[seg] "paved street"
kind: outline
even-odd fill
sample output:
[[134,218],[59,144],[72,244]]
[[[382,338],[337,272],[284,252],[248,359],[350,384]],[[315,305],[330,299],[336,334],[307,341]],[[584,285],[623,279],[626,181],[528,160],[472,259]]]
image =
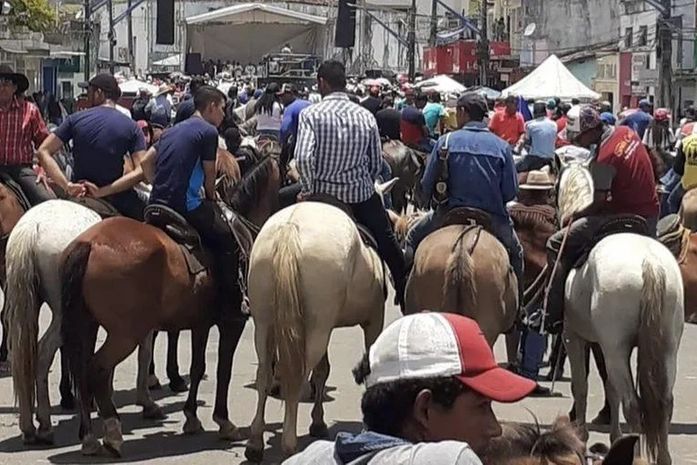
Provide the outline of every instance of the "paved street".
[[[156,464],[185,463],[192,465],[236,464],[244,463],[244,443],[230,443],[219,441],[216,435],[217,427],[211,419],[214,394],[214,376],[216,360],[217,332],[213,330],[207,356],[209,377],[201,386],[199,415],[207,432],[197,436],[185,436],[181,433],[184,417],[181,411],[186,394],[172,395],[167,388],[156,396],[169,417],[161,422],[146,421],[140,418],[139,408],[133,407],[136,361],[135,354],[119,366],[115,378],[115,398],[123,423],[125,444],[123,448],[124,458],[119,462]],[[77,437],[78,422],[72,415],[61,412],[59,407],[54,408],[53,422],[56,435],[56,446],[49,448],[25,449],[20,438],[10,378],[0,379],[0,465],[40,463],[102,463],[115,462],[111,458],[85,459],[80,455]],[[359,403],[362,388],[352,382],[351,369],[362,353],[362,336],[358,328],[335,331],[330,346],[331,371],[325,417],[332,435],[341,430],[358,431],[361,426]],[[687,327],[681,347],[673,424],[671,431],[671,448],[675,465],[697,463],[697,449],[694,442],[697,430],[697,327]],[[251,322],[246,328],[235,359],[230,405],[232,420],[245,431],[252,419],[256,403],[256,393],[252,387],[257,362],[252,343],[253,328]],[[552,399],[530,399],[511,406],[496,405],[496,410],[500,419],[533,422],[533,413],[542,424],[549,424],[557,415],[568,411],[571,404],[569,382],[565,380],[556,386],[565,397]],[[271,399],[267,408],[268,425],[266,463],[278,463],[283,409],[280,401]],[[311,439],[306,435],[310,421],[310,404],[303,404],[300,409],[299,420],[300,446],[304,447]],[[594,416],[602,402],[600,381],[594,373],[591,379],[590,416]],[[165,337],[158,341],[156,354],[159,372],[164,382]],[[180,365],[188,368],[188,333],[182,337],[180,348]],[[53,401],[57,404],[59,366],[55,363],[51,378]],[[606,433],[592,432],[591,441],[608,440]],[[387,316],[390,321],[398,316],[398,311],[390,305]],[[503,360],[504,348],[501,340],[497,346],[498,360]],[[42,317],[42,325],[47,324],[47,312]]]

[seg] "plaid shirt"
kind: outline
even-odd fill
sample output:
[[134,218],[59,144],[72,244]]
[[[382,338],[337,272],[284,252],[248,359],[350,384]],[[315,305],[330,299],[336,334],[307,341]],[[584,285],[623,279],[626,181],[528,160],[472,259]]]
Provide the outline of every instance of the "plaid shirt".
[[0,108],[0,166],[28,165],[32,163],[35,149],[39,146],[48,135],[48,131],[38,108],[33,104],[25,100],[14,97],[8,109]]
[[380,173],[382,158],[379,132],[375,118],[368,110],[350,101],[346,94],[338,92],[326,96],[321,102],[306,108],[300,114],[297,142],[294,154],[296,159],[303,193],[319,193],[331,195],[346,203],[358,203],[366,201],[375,193],[374,181]]

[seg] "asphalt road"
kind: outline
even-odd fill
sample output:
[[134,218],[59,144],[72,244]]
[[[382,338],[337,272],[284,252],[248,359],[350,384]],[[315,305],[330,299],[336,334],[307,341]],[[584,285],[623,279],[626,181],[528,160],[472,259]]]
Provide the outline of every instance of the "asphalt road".
[[[217,426],[212,420],[217,340],[217,330],[212,330],[207,356],[209,378],[202,383],[199,395],[199,416],[206,431],[196,436],[182,435],[184,417],[181,411],[187,394],[173,394],[166,388],[155,397],[168,415],[164,421],[146,421],[140,417],[140,408],[134,406],[136,360],[135,353],[118,367],[115,376],[115,401],[122,419],[124,435],[123,459],[81,457],[77,435],[78,422],[72,413],[61,412],[59,405],[52,410],[56,445],[51,447],[26,448],[21,441],[10,377],[0,378],[0,465],[43,463],[128,463],[208,465],[244,463],[244,442],[232,443],[217,440]],[[351,370],[362,354],[362,336],[358,327],[334,331],[330,346],[330,361],[332,365],[325,405],[325,418],[332,436],[339,431],[359,431],[361,427],[360,400],[362,388],[353,383]],[[688,326],[683,337],[680,353],[678,377],[675,392],[675,406],[670,442],[674,465],[697,463],[697,336],[697,328]],[[230,390],[231,420],[245,432],[253,417],[256,404],[256,393],[253,387],[256,368],[256,357],[253,346],[253,329],[251,321],[247,326],[235,357],[233,378]],[[570,387],[567,378],[555,386],[564,397],[544,399],[527,399],[515,405],[498,405],[494,408],[501,420],[533,422],[533,415],[544,425],[550,424],[557,415],[566,413],[571,406]],[[266,463],[278,463],[280,459],[280,439],[283,408],[280,401],[271,398],[267,408]],[[590,380],[589,419],[596,414],[602,401],[602,389],[599,378],[593,373]],[[298,428],[301,449],[311,441],[307,434],[310,421],[310,403],[300,406]],[[184,332],[180,344],[180,367],[189,367],[189,334]],[[164,383],[165,337],[158,339],[156,359],[160,364],[157,371]],[[59,365],[56,361],[51,374],[52,403],[58,404]],[[591,442],[609,441],[607,433],[596,430],[591,433]],[[504,361],[505,351],[501,339],[496,348],[498,360]],[[398,317],[398,310],[391,305],[387,310],[388,322]],[[48,311],[42,317],[42,327],[48,323]]]

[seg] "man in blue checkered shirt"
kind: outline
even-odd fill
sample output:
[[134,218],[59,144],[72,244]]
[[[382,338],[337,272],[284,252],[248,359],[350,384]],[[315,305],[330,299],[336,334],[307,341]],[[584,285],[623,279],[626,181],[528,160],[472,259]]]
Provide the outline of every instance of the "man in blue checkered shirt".
[[301,190],[300,199],[311,194],[324,194],[331,195],[349,206],[357,220],[371,231],[377,241],[379,254],[389,268],[395,283],[395,289],[398,302],[403,305],[405,278],[404,257],[398,244],[380,197],[375,191],[374,182],[380,174],[382,166],[382,152],[379,132],[375,118],[368,110],[350,101],[345,91],[346,81],[344,65],[337,61],[329,60],[321,64],[317,75],[319,90],[323,97],[322,101],[303,110],[300,114],[297,142],[294,154],[300,176]]

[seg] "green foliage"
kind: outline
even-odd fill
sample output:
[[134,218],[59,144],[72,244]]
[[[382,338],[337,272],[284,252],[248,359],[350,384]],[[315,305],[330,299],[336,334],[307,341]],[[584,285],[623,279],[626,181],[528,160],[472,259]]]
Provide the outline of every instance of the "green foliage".
[[9,15],[10,19],[11,25],[16,26],[24,26],[33,31],[38,32],[44,32],[52,29],[56,20],[55,12],[49,4],[47,0],[8,0],[12,7]]

